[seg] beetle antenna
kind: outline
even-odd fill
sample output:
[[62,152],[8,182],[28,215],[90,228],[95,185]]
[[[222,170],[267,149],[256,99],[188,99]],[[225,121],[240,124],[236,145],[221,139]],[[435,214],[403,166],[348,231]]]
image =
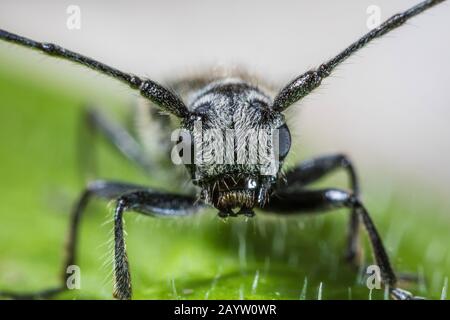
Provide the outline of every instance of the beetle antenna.
[[176,94],[157,83],[149,79],[144,79],[132,74],[126,73],[90,58],[51,43],[38,42],[34,40],[14,34],[4,30],[0,29],[0,39],[37,50],[49,55],[60,58],[80,64],[106,75],[110,76],[128,85],[132,88],[140,91],[141,95],[148,99],[157,105],[163,110],[180,117],[185,117],[189,115],[189,111],[183,102]]

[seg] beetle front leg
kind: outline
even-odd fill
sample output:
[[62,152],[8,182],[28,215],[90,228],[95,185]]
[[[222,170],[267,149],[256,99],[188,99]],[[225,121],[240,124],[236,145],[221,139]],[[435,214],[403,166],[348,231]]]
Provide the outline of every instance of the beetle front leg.
[[118,299],[123,300],[127,300],[131,299],[132,293],[130,272],[129,271],[129,265],[125,245],[123,230],[123,213],[126,208],[126,204],[123,200],[119,200],[116,207],[114,219],[114,287],[113,296]]
[[114,277],[115,281],[113,294],[115,298],[122,300],[129,300],[132,296],[131,278],[129,270],[129,265],[124,238],[123,221],[123,213],[127,211],[134,211],[145,215],[156,216],[185,216],[197,212],[204,205],[196,202],[195,198],[187,196],[167,194],[141,190],[122,195],[117,201],[115,210],[114,221]]
[[335,209],[344,208],[353,209],[359,216],[368,234],[373,253],[377,264],[380,269],[382,283],[389,288],[390,293],[393,298],[402,300],[413,299],[419,299],[410,293],[397,287],[397,278],[392,267],[380,236],[368,212],[360,200],[353,194],[343,190],[337,189],[324,189],[322,190],[300,190],[288,192],[282,192],[278,193],[271,198],[268,204],[264,209],[272,212],[276,212],[286,214],[322,212]]
[[[297,187],[303,187],[319,180],[325,176],[339,169],[343,170],[347,173],[351,190],[354,195],[358,198],[360,197],[360,191],[359,180],[354,166],[351,160],[344,154],[340,153],[322,156],[304,161],[290,171],[286,172],[287,185],[280,186],[280,190],[287,191],[294,189]],[[349,221],[349,226],[347,238],[347,244],[345,256],[346,260],[354,266],[359,267],[360,261],[360,251],[359,233],[360,225],[359,216],[353,208],[351,214]]]
[[117,206],[115,216],[115,238],[116,242],[115,251],[116,268],[115,272],[117,285],[115,290],[117,298],[124,299],[129,299],[131,296],[131,289],[130,280],[123,236],[122,213],[126,210],[134,210],[146,214],[154,216],[177,216],[190,214],[196,212],[204,206],[200,203],[197,203],[195,197],[180,195],[168,194],[149,189],[147,187],[133,184],[107,181],[96,181],[89,184],[72,211],[66,249],[66,254],[63,265],[61,276],[61,283],[53,288],[30,292],[0,291],[0,297],[15,299],[47,299],[67,290],[66,282],[68,276],[66,272],[68,267],[76,264],[77,246],[79,242],[79,232],[81,219],[88,203],[91,198],[99,198],[107,200],[112,200],[117,199]]
[[68,276],[67,271],[69,266],[76,264],[77,248],[79,241],[79,234],[80,224],[86,208],[91,198],[99,198],[107,200],[111,200],[115,199],[121,195],[133,191],[146,189],[146,187],[134,184],[99,180],[90,183],[82,194],[71,212],[65,255],[61,271],[61,275],[60,284],[53,288],[28,292],[0,291],[0,297],[15,299],[48,299],[68,289],[66,283]]

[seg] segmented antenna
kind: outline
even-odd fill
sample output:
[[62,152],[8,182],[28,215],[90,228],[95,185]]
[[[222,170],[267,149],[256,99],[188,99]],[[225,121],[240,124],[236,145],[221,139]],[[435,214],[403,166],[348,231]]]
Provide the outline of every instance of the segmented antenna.
[[330,75],[335,68],[337,66],[372,40],[380,37],[402,25],[409,19],[419,14],[429,8],[446,0],[427,0],[401,13],[396,14],[387,20],[378,27],[373,29],[358,40],[349,46],[332,59],[320,65],[317,69],[308,71],[293,80],[280,91],[274,100],[273,109],[280,111],[284,110],[313,91],[316,88],[320,86],[322,80]]
[[187,108],[180,98],[172,92],[161,85],[149,79],[143,79],[139,77],[119,70],[85,56],[51,43],[38,42],[0,29],[0,39],[13,43],[38,50],[48,55],[67,60],[80,64],[106,75],[110,76],[127,84],[132,88],[140,91],[141,95],[145,97],[157,105],[162,109],[179,117],[186,117],[189,113]]

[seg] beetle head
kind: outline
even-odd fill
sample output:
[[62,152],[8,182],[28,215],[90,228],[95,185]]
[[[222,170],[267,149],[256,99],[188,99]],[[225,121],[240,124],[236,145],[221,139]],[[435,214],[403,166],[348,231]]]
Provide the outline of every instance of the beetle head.
[[271,109],[271,99],[257,88],[239,80],[228,80],[213,83],[205,87],[194,96],[189,106],[191,116],[182,121],[182,126],[184,133],[179,141],[179,154],[190,171],[194,183],[201,188],[202,200],[218,208],[220,216],[233,216],[238,214],[253,215],[253,207],[258,206],[264,206],[278,177],[282,163],[289,151],[291,140],[290,133],[282,114]]

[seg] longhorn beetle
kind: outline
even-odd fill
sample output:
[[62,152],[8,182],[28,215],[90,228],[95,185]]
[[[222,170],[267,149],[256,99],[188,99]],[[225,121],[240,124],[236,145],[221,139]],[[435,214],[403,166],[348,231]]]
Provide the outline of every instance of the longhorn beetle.
[[[243,215],[254,216],[253,209],[275,212],[283,215],[346,208],[351,211],[346,256],[350,262],[356,262],[359,248],[359,226],[361,221],[367,231],[376,262],[380,269],[382,282],[394,299],[411,299],[418,298],[397,286],[397,278],[378,232],[365,206],[361,201],[358,180],[353,164],[345,155],[339,154],[320,157],[301,163],[286,173],[284,180],[280,170],[291,146],[291,136],[283,114],[285,110],[320,86],[322,80],[332,74],[337,66],[372,40],[380,37],[402,25],[409,19],[444,0],[426,0],[411,8],[390,18],[366,34],[328,61],[294,79],[273,97],[267,92],[244,77],[223,78],[210,76],[203,79],[188,79],[177,83],[174,92],[152,80],[125,73],[102,63],[51,43],[38,42],[0,29],[0,39],[35,49],[49,55],[81,64],[125,83],[163,111],[180,119],[180,127],[189,135],[180,135],[178,155],[186,160],[201,159],[205,161],[186,161],[186,166],[198,191],[197,195],[171,194],[128,183],[97,181],[90,183],[82,194],[71,215],[67,253],[63,268],[75,264],[79,223],[88,202],[92,197],[115,201],[114,222],[114,296],[118,299],[131,299],[132,291],[128,260],[124,242],[123,215],[128,210],[155,217],[191,215],[208,206],[216,207],[221,217]],[[207,133],[220,131],[233,130],[236,138],[242,137],[248,129],[253,132],[265,131],[275,133],[269,137],[261,138],[258,133],[257,140],[264,152],[256,152],[258,160],[270,153],[277,161],[270,171],[260,162],[224,162],[216,161],[215,153],[206,150],[219,148],[221,139]],[[120,128],[109,123],[97,113],[89,112],[91,123],[127,156],[146,168],[146,159],[129,135]],[[336,169],[346,170],[350,178],[352,192],[334,188],[316,190],[308,189],[307,185]],[[48,298],[64,290],[67,276],[64,271],[61,286],[37,292],[27,293],[1,292],[0,295],[13,298]],[[227,153],[228,158],[235,159],[243,149],[251,153],[251,146],[235,143]],[[198,146],[196,136],[203,137],[202,142]],[[201,123],[201,130],[196,130],[196,123]]]

